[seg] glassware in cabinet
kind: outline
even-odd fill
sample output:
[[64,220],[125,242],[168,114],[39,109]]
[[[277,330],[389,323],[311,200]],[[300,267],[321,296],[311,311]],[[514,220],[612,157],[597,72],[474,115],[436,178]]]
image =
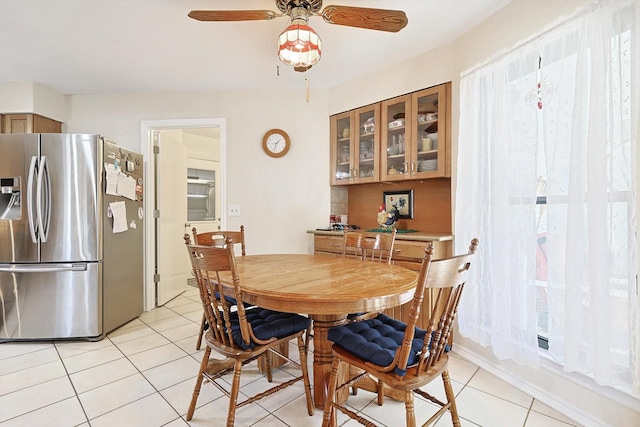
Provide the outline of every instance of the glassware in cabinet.
[[411,152],[410,141],[412,141],[411,116],[411,95],[406,95],[381,102],[381,119],[382,123],[381,136],[381,180],[386,181],[390,181],[410,179],[410,167]]
[[449,97],[450,83],[422,90],[412,94],[413,125],[415,130],[412,142],[414,149],[411,156],[411,178],[416,179],[451,176],[447,167],[448,147]]
[[352,159],[353,112],[346,112],[337,115],[331,116],[330,125],[331,139],[331,185],[347,185],[352,183]]
[[358,125],[355,139],[355,146],[353,152],[357,155],[354,159],[354,179],[355,183],[379,182],[379,134],[378,127],[380,122],[379,117],[380,108],[378,104],[367,106],[355,110],[355,120]]
[[331,140],[331,185],[344,185],[375,182],[379,181],[379,132],[375,126],[379,121],[380,104],[374,104],[343,113],[331,116],[330,124]]

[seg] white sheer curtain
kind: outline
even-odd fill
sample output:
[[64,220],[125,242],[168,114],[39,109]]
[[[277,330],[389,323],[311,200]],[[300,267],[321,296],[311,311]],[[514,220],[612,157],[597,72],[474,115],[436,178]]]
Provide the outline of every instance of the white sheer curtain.
[[[549,354],[569,372],[577,372],[593,378],[598,384],[613,386],[640,397],[640,319],[637,286],[638,263],[636,254],[638,225],[636,209],[638,179],[638,157],[639,83],[633,75],[638,68],[638,2],[605,0],[593,2],[567,21],[461,78],[461,109],[457,176],[455,232],[458,252],[464,250],[464,242],[476,234],[481,240],[480,263],[473,285],[465,289],[459,312],[460,333],[491,347],[498,358],[511,358],[521,363],[536,364],[537,354],[534,270],[536,262],[535,201],[537,176],[545,180],[547,219],[546,243],[549,323],[548,328]],[[542,109],[537,109],[537,78],[538,56],[542,59],[540,72]]]
[[484,345],[491,345],[494,353],[500,359],[513,359],[520,363],[536,365],[538,360],[537,335],[535,316],[535,261],[536,247],[535,210],[536,198],[537,108],[535,102],[525,102],[526,95],[536,86],[537,48],[531,44],[505,55],[461,79],[461,107],[458,155],[455,220],[456,253],[464,253],[463,244],[476,235],[480,241],[479,258],[471,272],[475,276],[463,294],[458,316],[460,333]]

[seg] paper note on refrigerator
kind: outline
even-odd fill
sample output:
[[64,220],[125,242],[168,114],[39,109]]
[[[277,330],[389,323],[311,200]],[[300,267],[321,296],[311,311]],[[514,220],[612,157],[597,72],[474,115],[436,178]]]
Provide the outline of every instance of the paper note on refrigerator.
[[129,176],[124,173],[120,172],[117,183],[117,193],[120,195],[128,198],[135,201],[136,199],[136,181],[133,177]]
[[109,206],[111,210],[113,221],[113,233],[119,233],[124,232],[128,230],[127,221],[126,210],[126,206],[124,201],[110,202]]
[[119,169],[114,166],[115,165],[106,162],[104,166],[106,174],[106,188],[105,192],[109,195],[118,195],[117,190],[118,178],[120,173]]

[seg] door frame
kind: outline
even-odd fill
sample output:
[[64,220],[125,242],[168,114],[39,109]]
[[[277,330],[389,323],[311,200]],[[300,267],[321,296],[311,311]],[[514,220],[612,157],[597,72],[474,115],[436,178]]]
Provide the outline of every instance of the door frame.
[[203,128],[218,127],[220,131],[220,176],[221,226],[224,230],[226,226],[226,138],[226,118],[201,118],[195,119],[141,120],[141,150],[144,157],[144,198],[143,202],[146,220],[144,222],[144,234],[145,238],[144,253],[144,311],[152,310],[156,305],[156,291],[154,277],[156,243],[155,239],[153,215],[155,204],[155,174],[156,164],[153,152],[153,139],[150,131],[159,130],[193,128]]

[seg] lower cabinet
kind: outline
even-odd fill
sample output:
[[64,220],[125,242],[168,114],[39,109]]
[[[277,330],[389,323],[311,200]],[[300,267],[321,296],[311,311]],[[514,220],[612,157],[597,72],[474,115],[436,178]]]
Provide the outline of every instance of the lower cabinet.
[[[394,247],[393,263],[416,271],[420,269],[427,245],[433,241],[434,247],[434,259],[446,258],[452,256],[452,249],[453,236],[440,233],[425,233],[419,232],[405,235],[401,234],[397,235]],[[314,234],[314,253],[334,255],[338,256],[342,254],[343,244],[343,236],[341,232],[323,232],[319,234],[315,232],[309,232]],[[436,301],[430,291],[425,292],[420,322],[417,326],[424,329],[427,327],[428,315],[431,311]],[[405,322],[408,321],[411,302],[401,306],[389,308],[383,312],[389,316]]]

